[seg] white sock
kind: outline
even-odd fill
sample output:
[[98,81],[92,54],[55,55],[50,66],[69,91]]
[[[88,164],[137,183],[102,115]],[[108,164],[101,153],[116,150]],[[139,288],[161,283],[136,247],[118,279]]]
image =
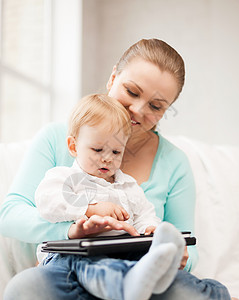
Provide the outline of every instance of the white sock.
[[181,261],[184,251],[185,241],[182,235],[172,224],[166,222],[162,222],[157,228],[154,234],[154,236],[152,244],[150,250],[155,248],[156,247],[160,244],[161,245],[165,243],[171,242],[175,244],[177,250],[170,266],[165,274],[159,278],[154,287],[153,292],[155,294],[159,294],[164,292],[169,286],[173,281],[177,273],[178,269],[180,266]]
[[152,244],[149,251],[156,246],[161,244],[168,243],[174,243],[178,248],[183,247],[184,247],[185,243],[185,241],[181,233],[177,230],[175,226],[167,222],[163,222],[159,224],[154,233]]
[[124,289],[124,300],[131,300],[135,299],[140,300],[145,300],[149,299],[153,292],[157,282],[160,282],[160,278],[166,273],[168,269],[171,265],[177,251],[177,247],[172,243],[163,243],[165,244],[158,245],[154,247],[136,263],[134,267],[131,268],[125,276],[123,285]]

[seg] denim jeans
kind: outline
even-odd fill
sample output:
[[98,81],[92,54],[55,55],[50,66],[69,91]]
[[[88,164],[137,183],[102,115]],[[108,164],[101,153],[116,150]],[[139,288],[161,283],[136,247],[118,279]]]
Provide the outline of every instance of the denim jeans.
[[[78,282],[86,280],[82,276],[85,265],[79,262],[79,258],[74,255],[49,255],[44,266],[37,267],[28,269],[16,275],[9,283],[5,291],[4,300],[43,300],[97,300],[98,298],[88,293]],[[231,300],[230,296],[226,288],[217,281],[209,279],[200,280],[186,271],[178,271],[176,278],[167,291],[162,294],[152,295],[150,300],[186,300],[190,299],[199,300]],[[125,274],[136,262],[127,260],[119,262],[115,260],[104,258],[104,264],[105,268],[100,267],[100,272],[96,272],[102,276],[106,275],[105,279],[109,288],[107,292],[109,299],[114,300],[123,299],[122,284],[123,278]],[[85,283],[89,289],[95,289],[99,291],[98,296],[99,297],[106,292],[101,290],[105,288],[104,284],[96,287],[95,274],[91,274],[87,280],[92,277],[91,282]],[[112,272],[108,272],[108,268],[113,269],[113,277]],[[108,273],[103,273],[106,269]]]

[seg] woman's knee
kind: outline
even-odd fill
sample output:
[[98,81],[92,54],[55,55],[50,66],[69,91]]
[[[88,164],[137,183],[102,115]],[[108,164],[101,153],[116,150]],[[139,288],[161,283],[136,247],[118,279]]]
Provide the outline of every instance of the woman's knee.
[[5,290],[3,299],[6,300],[17,300],[15,299],[21,300],[40,299],[47,299],[47,298],[44,292],[46,285],[46,283],[43,276],[38,268],[29,268],[19,273],[12,278],[8,284]]
[[88,294],[79,284],[76,277],[75,272],[71,270],[64,267],[58,266],[54,264],[50,265],[31,268],[26,270],[14,276],[7,286],[5,291],[3,300],[43,300],[92,300],[97,298]]
[[[185,271],[178,271],[177,275],[173,283],[165,294],[170,296],[169,298],[165,297],[165,299],[185,299],[204,300],[206,299],[211,300],[230,300],[231,298],[229,293],[226,287],[217,281],[210,279],[203,279],[201,280],[189,273]],[[174,298],[173,294],[178,296]]]

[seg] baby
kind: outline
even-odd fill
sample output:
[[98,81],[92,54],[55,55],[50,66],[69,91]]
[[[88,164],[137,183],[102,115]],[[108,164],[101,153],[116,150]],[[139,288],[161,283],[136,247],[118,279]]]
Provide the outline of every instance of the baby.
[[[131,121],[128,112],[118,101],[107,96],[95,94],[84,97],[77,105],[73,111],[69,123],[69,130],[67,140],[69,152],[75,159],[72,167],[56,167],[48,171],[36,191],[36,204],[42,217],[51,222],[77,221],[81,218],[88,218],[94,215],[110,216],[120,221],[125,221],[136,228],[139,233],[147,234],[154,233],[153,243],[148,253],[138,261],[115,259],[104,256],[87,258],[78,255],[73,257],[77,269],[78,279],[81,285],[92,294],[103,299],[148,299],[152,293],[162,293],[173,281],[180,263],[185,243],[180,233],[171,225],[167,223],[161,223],[160,219],[156,217],[154,207],[146,198],[143,191],[138,185],[134,178],[122,172],[120,168],[126,144],[131,133]],[[58,260],[47,260],[42,264],[65,262],[67,269],[66,257],[58,254],[52,256],[59,256]],[[110,231],[109,234],[122,234],[122,231]]]

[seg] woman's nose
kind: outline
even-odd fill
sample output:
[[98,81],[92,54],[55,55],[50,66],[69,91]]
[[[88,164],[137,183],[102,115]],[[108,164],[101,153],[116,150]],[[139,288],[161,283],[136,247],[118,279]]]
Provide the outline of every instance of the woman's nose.
[[138,115],[142,117],[144,114],[145,109],[145,105],[144,101],[135,101],[133,102],[132,102],[128,109],[130,109],[128,110],[134,114],[134,115]]

